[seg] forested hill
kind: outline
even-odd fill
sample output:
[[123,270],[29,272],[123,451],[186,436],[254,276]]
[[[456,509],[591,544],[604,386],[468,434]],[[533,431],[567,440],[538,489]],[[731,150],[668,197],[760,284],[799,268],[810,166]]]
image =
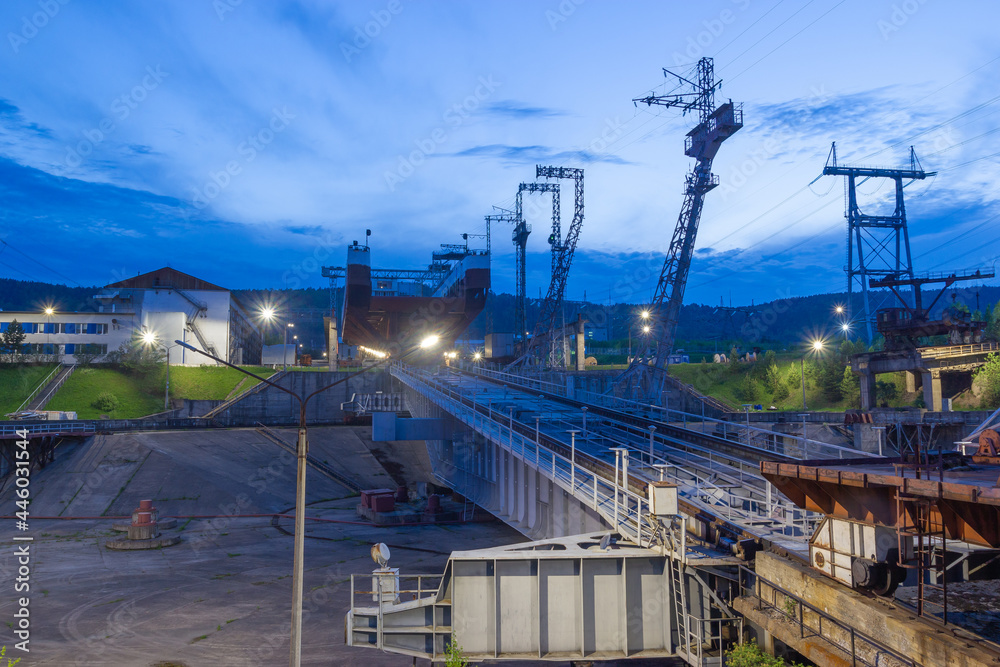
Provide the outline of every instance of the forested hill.
[[[846,293],[782,298],[753,306],[752,312],[727,312],[714,305],[688,304],[682,308],[677,335],[678,341],[697,340],[792,343],[811,336],[836,333],[842,316],[834,314],[835,305],[846,305]],[[91,298],[100,291],[100,287],[78,287],[0,278],[0,309],[7,311],[41,311],[48,306],[60,311],[96,311],[98,304]],[[643,304],[602,304],[566,302],[566,321],[573,321],[579,312],[608,339],[628,338],[630,323],[634,336],[641,326],[638,318]],[[319,288],[292,290],[234,290],[234,295],[251,311],[265,304],[293,313],[329,309],[330,290]],[[486,311],[474,322],[467,334],[469,338],[480,339],[489,331],[512,331],[514,320],[514,295],[491,293]],[[935,306],[934,315],[953,303],[965,305],[972,312],[980,311],[984,317],[1000,300],[1000,287],[990,286],[956,287],[946,290]],[[527,320],[532,328],[540,307],[539,300],[530,300],[528,306]],[[856,294],[852,311],[860,314],[862,303]],[[924,301],[928,304],[936,293],[926,290]]]

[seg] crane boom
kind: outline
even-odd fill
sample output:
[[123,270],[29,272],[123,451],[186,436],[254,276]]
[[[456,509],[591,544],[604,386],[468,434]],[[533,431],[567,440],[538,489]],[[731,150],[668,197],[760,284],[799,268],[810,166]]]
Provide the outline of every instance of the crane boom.
[[684,295],[705,194],[719,184],[718,177],[711,173],[712,163],[723,141],[743,126],[742,105],[736,106],[731,100],[715,108],[714,93],[722,84],[714,79],[714,66],[711,58],[701,58],[697,65],[697,83],[664,68],[664,76],[672,76],[695,89],[684,94],[636,98],[633,102],[699,112],[699,122],[685,137],[685,155],[697,159],[694,168],[686,177],[683,202],[649,311],[654,334],[648,338],[645,353],[631,360],[628,369],[616,379],[613,389],[616,393],[655,402],[662,391],[667,363],[673,347],[678,318]]

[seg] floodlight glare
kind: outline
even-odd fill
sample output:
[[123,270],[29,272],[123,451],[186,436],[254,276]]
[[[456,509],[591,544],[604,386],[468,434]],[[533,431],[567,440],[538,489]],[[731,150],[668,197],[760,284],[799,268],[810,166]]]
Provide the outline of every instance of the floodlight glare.
[[142,339],[143,343],[147,345],[153,345],[156,341],[156,336],[154,332],[150,331],[147,331],[142,334]]
[[422,340],[420,344],[420,348],[426,349],[435,346],[440,340],[439,336],[435,335],[429,335]]
[[824,346],[823,341],[819,340],[817,340],[812,343],[812,346],[814,350],[818,351],[822,350]]

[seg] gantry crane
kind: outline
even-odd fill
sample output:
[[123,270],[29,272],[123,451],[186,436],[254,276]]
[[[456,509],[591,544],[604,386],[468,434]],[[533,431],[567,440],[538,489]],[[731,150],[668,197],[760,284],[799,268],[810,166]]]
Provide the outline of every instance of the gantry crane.
[[513,220],[515,227],[512,233],[512,240],[516,249],[516,257],[515,340],[523,340],[527,339],[526,318],[526,245],[528,237],[532,230],[530,225],[524,220],[523,211],[523,193],[552,193],[552,229],[558,229],[560,225],[560,187],[558,183],[520,183],[516,197],[514,216]]
[[711,173],[712,162],[722,142],[743,126],[742,105],[734,105],[731,100],[715,108],[714,93],[722,84],[714,79],[714,67],[712,58],[701,58],[697,64],[697,81],[692,81],[665,68],[663,74],[691,87],[691,92],[661,96],[650,96],[634,99],[634,103],[681,108],[684,112],[697,111],[700,121],[687,135],[685,142],[685,155],[697,159],[693,171],[687,174],[683,202],[649,311],[653,334],[647,338],[649,342],[645,353],[632,360],[628,369],[615,380],[614,393],[656,402],[662,391],[668,358],[673,346],[678,316],[682,303],[705,195],[719,184],[718,177]]
[[541,356],[547,354],[549,365],[555,367],[564,365],[565,349],[561,341],[565,333],[563,325],[558,328],[560,334],[556,335],[556,320],[561,311],[570,268],[582,225],[584,214],[584,197],[583,168],[557,167],[536,165],[536,177],[574,180],[574,215],[565,237],[562,239],[560,218],[554,213],[552,231],[548,240],[551,246],[551,280],[545,299],[542,304],[533,335],[524,348],[522,353],[511,366],[516,367],[532,361],[539,361]]

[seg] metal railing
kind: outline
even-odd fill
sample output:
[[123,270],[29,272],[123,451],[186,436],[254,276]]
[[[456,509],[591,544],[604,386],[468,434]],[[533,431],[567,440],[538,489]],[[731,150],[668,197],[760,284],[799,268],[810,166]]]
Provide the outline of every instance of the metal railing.
[[[706,425],[711,427],[711,434],[716,435],[721,431],[723,439],[772,453],[802,459],[837,459],[870,457],[879,458],[876,454],[788,434],[783,434],[745,424],[699,415],[604,394],[576,390],[569,398],[565,386],[524,376],[485,369],[475,368],[474,373],[498,382],[538,391],[592,405],[620,411],[631,411],[674,426],[694,431],[699,430],[687,425],[699,424],[701,433],[706,433]],[[788,451],[798,449],[798,455]],[[782,443],[779,452],[779,439]]]
[[[874,667],[900,666],[921,667],[913,659],[906,657],[874,638],[835,618],[821,609],[803,600],[774,582],[770,581],[740,564],[738,586],[744,596],[750,595],[756,599],[758,609],[774,609],[798,626],[800,639],[817,637],[847,654],[853,667],[863,666]],[[783,600],[779,605],[779,594]]]
[[10,414],[14,414],[22,412],[27,405],[49,384],[55,375],[62,370],[63,366],[57,364],[55,367],[28,396],[21,405]]
[[[628,450],[630,457],[629,472],[639,476],[642,481],[629,487],[616,460],[614,470],[610,469],[611,464],[583,450],[585,443],[594,444],[589,432],[583,432],[572,451],[569,443],[554,440],[550,435],[515,419],[508,412],[495,409],[492,403],[476,403],[476,398],[447,387],[430,377],[404,367],[393,367],[397,377],[484,436],[534,466],[601,514],[607,522],[631,539],[655,541],[650,520],[642,514],[644,506],[648,507],[643,484],[661,478],[677,483],[683,499],[704,511],[756,535],[775,532],[785,536],[809,535],[817,519],[816,515],[797,508],[779,493],[757,473],[747,474],[714,460],[692,462],[700,456],[667,447],[665,452],[651,454],[645,440],[648,432],[635,431],[643,435],[642,442],[614,439],[602,434],[596,434],[607,452],[617,447]],[[546,445],[549,439],[558,444],[561,453]],[[461,409],[475,416],[468,418],[458,413]],[[607,479],[613,474],[619,491],[616,496],[615,483]],[[567,459],[565,451],[574,456],[574,461]],[[635,426],[620,424],[624,428],[635,430]]]
[[[399,603],[432,598],[436,601],[439,596],[441,584],[445,576],[444,574],[407,574],[391,574],[401,585],[395,590],[393,603]],[[387,591],[372,590],[379,588],[378,581],[381,577],[389,577],[390,573],[378,573],[374,572],[369,574],[351,574],[351,611],[369,611],[378,606],[379,594]],[[415,581],[415,589],[411,583],[407,588],[403,583]],[[359,596],[362,601],[369,604],[359,604]]]
[[601,474],[577,462],[577,457],[583,460],[594,458],[581,452],[569,458],[519,432],[507,415],[494,410],[492,406],[467,404],[468,397],[431,382],[414,371],[395,363],[391,368],[392,374],[403,383],[427,397],[432,398],[455,418],[473,430],[525,462],[532,465],[553,482],[596,511],[619,533],[640,546],[650,546],[657,538],[656,526],[650,522],[648,500],[617,480],[623,476],[616,469],[614,481],[608,480]]
[[942,347],[936,347],[920,348],[918,351],[922,359],[933,359],[953,357],[979,353],[1000,351],[1000,344],[991,342],[987,343],[965,344]]
[[[252,395],[258,393],[269,386],[266,382],[259,382],[233,397],[227,400],[215,407],[202,417],[206,419],[213,419],[223,412],[227,410],[237,403]],[[288,373],[285,371],[279,371],[267,378],[271,382],[275,382],[281,379],[281,377]]]
[[13,436],[22,431],[28,431],[29,436],[42,435],[78,434],[83,433],[92,434],[96,432],[96,428],[92,422],[54,421],[52,422],[28,422],[17,424],[6,424],[0,425],[0,436]]

